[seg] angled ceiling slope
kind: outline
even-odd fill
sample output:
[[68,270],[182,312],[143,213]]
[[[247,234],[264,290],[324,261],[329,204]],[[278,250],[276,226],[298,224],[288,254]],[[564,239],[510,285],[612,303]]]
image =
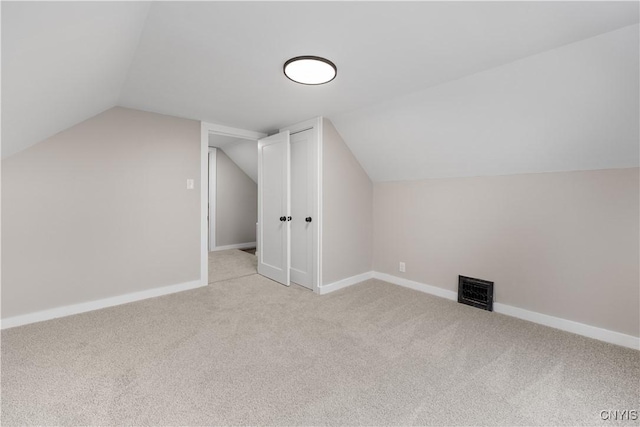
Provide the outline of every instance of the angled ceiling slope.
[[416,180],[430,178],[463,177],[638,167],[640,152],[639,26],[636,24],[523,59],[450,82],[334,117],[333,122],[373,181]]
[[209,147],[215,147],[220,149],[247,175],[257,184],[258,174],[257,141],[215,134],[209,134]]
[[[120,98],[122,106],[197,119],[256,131],[267,132],[319,115],[331,118],[382,101],[421,90],[638,22],[637,4],[602,2],[157,2],[152,5],[134,62]],[[282,66],[286,60],[299,55],[316,55],[328,58],[337,64],[338,76],[331,84],[312,87],[294,84],[283,75]]]
[[150,4],[146,2],[3,2],[2,6],[2,157],[4,158],[116,105],[138,44]]
[[[150,5],[136,2],[2,3],[3,157],[19,150],[115,105],[266,132],[319,115],[331,118],[374,181],[432,177],[531,172],[531,163],[538,161],[547,169],[567,170],[602,165],[626,165],[618,159],[633,153],[628,147],[633,138],[635,85],[627,87],[630,96],[620,95],[628,76],[638,68],[629,33],[637,32],[638,2],[154,2]],[[311,87],[292,84],[282,73],[282,64],[290,57],[306,54],[325,56],[338,64],[338,77],[329,85]],[[603,163],[592,162],[608,146],[616,154]],[[525,137],[515,131],[519,126],[540,138]],[[572,127],[590,122],[583,132],[573,132]],[[488,99],[491,114],[483,113]],[[550,106],[547,115],[540,113],[546,104]],[[554,161],[544,164],[547,153]],[[543,137],[547,145],[535,145]],[[477,156],[481,144],[487,149]],[[503,150],[500,158],[491,154]]]

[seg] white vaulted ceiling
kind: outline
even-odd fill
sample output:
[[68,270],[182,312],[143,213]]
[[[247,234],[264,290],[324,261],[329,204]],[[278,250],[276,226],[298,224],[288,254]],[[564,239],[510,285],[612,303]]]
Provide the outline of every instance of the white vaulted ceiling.
[[[53,3],[13,4],[2,2],[2,118],[3,156],[10,154],[105,109],[117,105],[266,132],[319,115],[332,119],[352,150],[374,181],[433,177],[532,172],[637,165],[637,115],[637,77],[634,85],[629,76],[638,69],[638,4],[634,2],[153,2],[150,6],[139,3]],[[331,84],[313,87],[293,84],[282,73],[282,64],[290,57],[307,54],[326,56],[338,65],[338,76]]]
[[638,24],[525,58],[515,62],[340,115],[333,120],[335,125],[373,181],[413,180],[427,178],[482,176],[631,167],[639,166],[639,107]]
[[150,3],[126,2],[4,2],[0,4],[2,11],[2,158],[8,156],[116,105],[133,59]]

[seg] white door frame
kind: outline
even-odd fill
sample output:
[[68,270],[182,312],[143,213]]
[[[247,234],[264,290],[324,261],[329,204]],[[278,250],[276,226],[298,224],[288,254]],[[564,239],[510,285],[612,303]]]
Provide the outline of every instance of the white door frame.
[[323,175],[322,162],[323,121],[323,117],[318,117],[283,128],[279,130],[281,132],[287,130],[292,134],[300,132],[305,130],[312,129],[314,134],[313,140],[317,150],[317,173],[315,211],[312,215],[314,223],[317,220],[314,239],[315,240],[314,251],[315,268],[313,284],[313,292],[318,293],[322,284],[322,189],[322,183]]
[[[258,141],[257,140],[267,136],[266,134],[207,122],[201,122],[201,175],[200,179],[201,185],[201,261],[200,269],[201,283],[204,285],[208,284],[208,267],[209,237],[209,197],[210,193],[209,184],[209,134],[215,134]],[[215,221],[213,226],[215,237]],[[214,199],[214,208],[215,206],[215,197]],[[213,219],[215,220],[215,213]]]
[[208,231],[209,229],[208,251],[215,251],[216,233],[216,200],[217,202],[216,194],[217,188],[216,184],[217,164],[217,147],[208,147],[208,183],[209,187],[208,196]]

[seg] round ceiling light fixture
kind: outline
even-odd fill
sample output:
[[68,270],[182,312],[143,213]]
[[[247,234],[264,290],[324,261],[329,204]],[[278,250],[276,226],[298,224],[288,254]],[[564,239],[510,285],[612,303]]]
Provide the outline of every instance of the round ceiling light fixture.
[[285,76],[294,82],[307,85],[319,85],[327,83],[335,79],[337,73],[337,69],[334,63],[324,58],[315,56],[300,56],[289,59],[285,63],[283,69]]

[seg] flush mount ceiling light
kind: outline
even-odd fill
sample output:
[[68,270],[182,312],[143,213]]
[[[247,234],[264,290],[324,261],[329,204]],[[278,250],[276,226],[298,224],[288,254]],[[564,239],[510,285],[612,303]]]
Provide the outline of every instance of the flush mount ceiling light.
[[313,56],[299,56],[286,61],[283,68],[284,74],[291,80],[297,83],[308,85],[318,85],[327,83],[333,80],[337,74],[337,68],[332,62],[324,58]]

